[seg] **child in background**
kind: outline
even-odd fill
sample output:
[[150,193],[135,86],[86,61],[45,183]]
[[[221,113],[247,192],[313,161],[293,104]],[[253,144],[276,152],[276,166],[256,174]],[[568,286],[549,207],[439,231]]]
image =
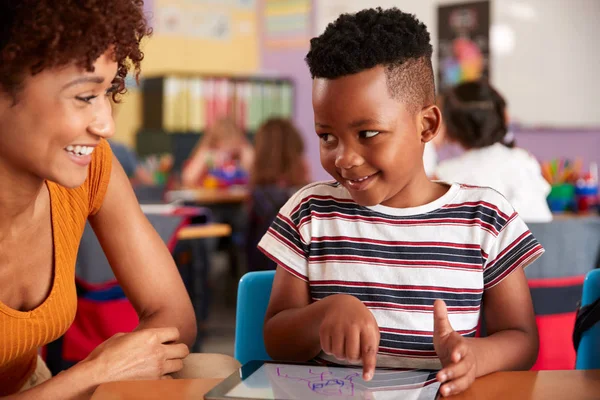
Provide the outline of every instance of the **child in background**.
[[258,243],[276,217],[279,210],[288,200],[296,190],[308,183],[309,179],[309,170],[304,155],[304,143],[298,130],[289,120],[276,118],[267,121],[259,128],[255,140],[255,155],[254,162],[250,175],[250,180],[252,189],[248,213],[249,217],[246,241],[246,251],[249,270],[272,270],[276,269],[276,264],[257,249]]
[[[313,108],[322,166],[336,181],[313,183],[297,192],[281,210],[259,247],[278,264],[264,326],[265,347],[273,359],[304,361],[316,358],[322,362],[362,364],[364,380],[371,380],[375,367],[442,369],[437,374],[443,396],[464,392],[478,376],[501,370],[530,369],[537,356],[538,338],[531,298],[523,268],[539,257],[544,251],[503,195],[491,189],[429,181],[423,166],[424,144],[433,140],[441,126],[441,112],[435,104],[435,88],[431,60],[432,48],[426,27],[413,16],[395,8],[384,10],[377,8],[340,16],[322,35],[311,40],[311,47],[306,59],[313,78]],[[482,310],[489,337],[475,338]]]
[[133,186],[139,185],[150,186],[155,184],[154,180],[151,174],[144,166],[140,164],[136,154],[133,150],[126,145],[117,141],[109,141],[113,153],[123,168],[130,181]]
[[196,187],[200,185],[203,179],[211,168],[218,169],[232,163],[244,171],[248,173],[253,161],[253,150],[244,133],[231,119],[220,119],[213,126],[209,127],[200,141],[193,151],[182,171],[182,184],[186,187]]
[[447,182],[455,182],[472,185],[491,187],[504,195],[524,220],[530,222],[547,222],[553,219],[546,200],[551,188],[548,182],[543,178],[540,166],[536,159],[525,150],[514,147],[514,139],[507,136],[506,101],[487,81],[475,81],[461,84],[449,90],[444,99],[442,109],[446,126],[446,141],[457,143],[465,149],[464,153],[458,157],[439,164],[435,174],[437,178]]

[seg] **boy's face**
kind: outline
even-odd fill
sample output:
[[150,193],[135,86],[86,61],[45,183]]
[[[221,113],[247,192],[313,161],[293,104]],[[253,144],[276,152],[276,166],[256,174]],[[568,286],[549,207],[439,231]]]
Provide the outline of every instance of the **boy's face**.
[[404,188],[415,180],[426,179],[422,160],[424,144],[435,136],[440,125],[439,111],[434,105],[411,113],[404,103],[391,97],[388,89],[384,67],[379,66],[359,73],[331,80],[316,78],[313,83],[313,103],[316,131],[320,138],[320,156],[323,167],[331,176],[347,188],[355,201],[364,206],[381,205],[402,207],[405,201],[400,194]]

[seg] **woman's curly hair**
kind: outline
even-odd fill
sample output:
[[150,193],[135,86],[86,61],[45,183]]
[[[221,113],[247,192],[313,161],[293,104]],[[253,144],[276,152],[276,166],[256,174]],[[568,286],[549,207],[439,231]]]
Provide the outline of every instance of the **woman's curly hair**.
[[118,97],[126,92],[125,79],[130,69],[134,70],[136,80],[139,76],[140,65],[144,55],[140,48],[140,41],[151,33],[143,13],[143,0],[0,0],[0,89],[12,95],[15,99],[27,75],[34,75],[48,68],[64,66],[73,63],[92,72],[94,62],[110,48],[114,49],[114,58],[118,65],[118,70],[114,82],[116,89],[113,94],[113,99],[118,102]]

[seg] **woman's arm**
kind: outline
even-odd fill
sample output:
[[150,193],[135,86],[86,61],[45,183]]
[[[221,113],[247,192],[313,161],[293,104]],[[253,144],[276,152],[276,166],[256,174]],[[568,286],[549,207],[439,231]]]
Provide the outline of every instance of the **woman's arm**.
[[23,392],[4,397],[5,400],[44,400],[63,399],[67,400],[88,399],[100,382],[95,381],[95,373],[93,363],[81,362],[74,366],[60,373],[56,376],[41,384]]
[[72,400],[89,398],[98,385],[107,382],[146,379],[160,379],[183,368],[183,359],[190,353],[187,345],[178,342],[180,338],[177,328],[163,328],[148,329],[126,334],[121,333],[115,335],[101,344],[84,360],[47,381],[23,392],[9,396],[9,400],[34,400],[57,399]]
[[194,343],[197,331],[195,316],[187,291],[172,257],[166,246],[142,212],[128,179],[118,161],[114,157],[110,180],[102,207],[96,215],[90,218],[90,222],[100,242],[108,260],[120,284],[139,315],[140,323],[137,329],[160,327],[175,327],[179,330],[182,342],[190,346]]

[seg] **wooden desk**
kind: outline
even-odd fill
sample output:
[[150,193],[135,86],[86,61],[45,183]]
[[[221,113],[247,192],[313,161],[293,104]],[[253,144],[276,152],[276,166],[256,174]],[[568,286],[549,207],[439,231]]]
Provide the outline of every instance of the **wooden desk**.
[[182,240],[188,240],[210,238],[223,237],[230,236],[232,231],[231,226],[227,224],[217,223],[207,223],[209,224],[198,225],[194,225],[186,226],[180,229],[177,234],[177,239]]
[[192,202],[199,205],[228,204],[245,202],[249,196],[249,190],[245,187],[232,187],[234,188],[220,189],[208,189],[204,188],[175,190],[170,191],[165,194],[165,198],[167,202],[179,201]]
[[[458,396],[450,397],[454,400],[473,400],[478,399],[492,400],[499,399],[506,400],[510,399],[531,400],[565,399],[569,400],[600,399],[600,370],[592,371],[554,371],[500,372],[478,379],[468,391]],[[159,400],[165,399],[184,400],[198,400],[219,382],[219,379],[198,379],[196,380],[173,380],[151,381],[119,382],[101,385],[94,394],[91,400],[115,400],[136,399]]]

